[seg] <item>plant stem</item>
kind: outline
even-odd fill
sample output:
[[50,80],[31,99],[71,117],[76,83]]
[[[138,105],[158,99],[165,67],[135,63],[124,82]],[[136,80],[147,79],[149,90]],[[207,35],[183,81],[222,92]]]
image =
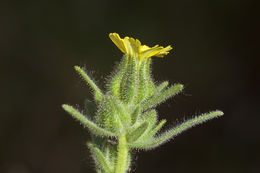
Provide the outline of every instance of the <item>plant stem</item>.
[[127,145],[126,136],[119,136],[118,141],[117,162],[116,166],[115,173],[125,173],[127,168],[126,169],[127,163],[128,149]]

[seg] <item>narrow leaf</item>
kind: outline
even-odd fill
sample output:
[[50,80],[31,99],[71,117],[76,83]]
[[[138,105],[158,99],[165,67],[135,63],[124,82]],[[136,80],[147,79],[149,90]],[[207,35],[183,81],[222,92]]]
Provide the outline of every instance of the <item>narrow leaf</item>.
[[76,119],[80,121],[83,125],[87,127],[94,133],[98,135],[105,136],[117,136],[117,135],[107,130],[100,127],[96,124],[93,122],[89,120],[83,115],[78,111],[71,106],[69,105],[63,104],[62,106],[64,110],[68,112],[70,114]]
[[164,81],[166,82],[162,82],[158,87],[157,85],[157,92],[160,92],[165,89],[168,85],[169,84],[168,81]]
[[139,117],[141,114],[142,109],[140,105],[138,105],[135,109],[132,115],[131,114],[132,121],[132,125],[133,125],[138,121]]
[[83,69],[78,66],[73,67],[75,68],[75,69],[79,74],[79,76],[80,74],[82,78],[83,76],[83,78],[93,90],[94,92],[94,97],[96,101],[100,101],[103,95],[100,89],[99,88],[94,82],[87,74]]
[[117,134],[123,135],[125,133],[125,129],[124,124],[122,121],[122,120],[119,116],[119,114],[115,113],[113,114],[112,115],[112,123],[113,127],[112,127]]
[[114,122],[117,122],[113,120],[116,112],[114,108],[114,106],[110,98],[110,95],[104,95],[98,105],[97,115],[95,119],[97,123],[98,124],[103,128],[110,130],[112,132],[114,132],[116,126],[114,126]]
[[166,132],[156,137],[152,140],[148,141],[144,143],[135,144],[131,146],[132,148],[149,149],[155,148],[171,139],[175,136],[176,136],[182,132],[194,126],[202,123],[214,118],[219,117],[223,115],[223,112],[221,111],[215,111],[209,113],[203,114],[199,116],[189,120]]
[[107,160],[104,156],[103,154],[98,147],[97,148],[94,144],[90,143],[87,143],[87,144],[91,151],[95,161],[96,161],[97,165],[99,165],[105,172],[112,173],[113,171],[109,164]]
[[157,110],[154,109],[150,110],[144,113],[145,114],[141,116],[149,123],[149,129],[152,129],[157,122],[158,118],[157,116],[158,116],[156,111]]
[[171,87],[167,89],[161,93],[157,95],[157,94],[155,95],[147,101],[143,103],[143,110],[145,110],[149,108],[151,108],[162,102],[171,97],[177,94],[183,89],[183,85],[181,84],[176,84]]
[[130,124],[131,122],[131,118],[126,108],[125,107],[116,97],[112,96],[110,97],[111,99],[111,101],[115,110],[116,110],[116,114],[117,112],[119,119],[120,117],[120,120],[126,129]]
[[147,140],[148,139],[152,138],[152,136],[150,136],[150,133],[151,131],[154,127],[157,122],[157,114],[155,110],[153,110],[155,109],[151,110],[147,112],[144,113],[144,115],[142,115],[142,119],[143,118],[146,123],[147,121],[148,127],[146,129],[139,138],[134,141],[137,143],[142,142]]
[[131,133],[127,135],[127,141],[128,143],[132,143],[139,139],[144,133],[146,130],[148,126],[148,124],[149,123],[145,122],[143,123],[132,132]]
[[161,120],[161,121],[154,129],[149,132],[149,136],[153,137],[163,126],[166,122],[165,118],[164,120]]

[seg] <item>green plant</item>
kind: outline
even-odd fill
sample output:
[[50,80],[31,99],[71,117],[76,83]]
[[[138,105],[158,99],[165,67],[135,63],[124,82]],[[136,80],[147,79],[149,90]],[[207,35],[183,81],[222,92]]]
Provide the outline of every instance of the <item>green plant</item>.
[[86,100],[85,105],[86,111],[86,115],[69,105],[62,105],[63,109],[69,113],[91,132],[92,138],[91,142],[87,143],[96,164],[96,171],[99,173],[124,173],[129,170],[131,163],[131,150],[140,149],[148,150],[157,147],[166,142],[187,129],[213,118],[224,115],[222,111],[214,111],[193,118],[180,124],[177,126],[162,133],[158,133],[167,121],[158,119],[157,111],[155,109],[157,105],[163,102],[167,99],[181,92],[183,88],[183,84],[176,84],[169,87],[167,80],[158,85],[152,79],[150,70],[151,58],[153,56],[162,57],[168,54],[172,46],[162,47],[157,45],[153,47],[149,47],[141,44],[139,40],[127,37],[121,39],[117,33],[111,33],[109,36],[115,44],[124,54],[121,62],[109,79],[107,83],[106,92],[102,91],[86,73],[82,68],[75,66],[75,69],[92,89],[94,96],[94,102]]

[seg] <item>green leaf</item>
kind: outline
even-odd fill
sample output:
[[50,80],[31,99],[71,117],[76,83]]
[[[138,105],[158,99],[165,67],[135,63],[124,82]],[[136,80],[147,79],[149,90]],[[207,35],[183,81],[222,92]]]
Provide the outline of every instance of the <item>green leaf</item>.
[[105,172],[109,173],[113,173],[113,169],[110,166],[109,161],[105,158],[103,154],[98,147],[97,147],[93,144],[89,142],[88,144],[87,142],[87,144],[91,151],[94,159],[95,160],[97,165],[102,168]]
[[159,124],[149,132],[149,136],[153,137],[163,126],[166,122],[166,120],[164,119],[162,120],[161,120]]
[[221,111],[216,111],[204,114],[189,120],[168,131],[149,141],[142,143],[131,145],[132,148],[147,149],[151,149],[157,147],[171,139],[175,136],[176,136],[182,132],[196,125],[200,124],[209,120],[223,115],[223,112]]
[[128,127],[128,122],[130,125],[131,121],[130,114],[129,116],[126,109],[125,111],[124,105],[114,96],[111,93],[107,93],[102,99],[99,104],[97,113],[96,120],[100,126],[113,132],[117,134],[121,134],[125,133],[125,128]]
[[117,134],[119,135],[123,135],[125,133],[125,129],[124,124],[119,116],[119,114],[115,113],[113,114],[112,115],[112,123],[113,127],[112,127]]
[[157,122],[158,117],[156,116],[158,116],[156,111],[157,110],[153,109],[151,110],[150,110],[146,112],[143,113],[145,114],[141,116],[145,119],[145,122],[146,120],[149,124],[149,129],[153,128],[153,127]]
[[148,100],[142,104],[142,106],[143,110],[145,110],[153,107],[169,98],[177,94],[183,89],[183,85],[181,84],[176,84],[171,87],[165,90],[159,94],[157,96],[157,94],[153,96]]
[[93,90],[94,92],[94,97],[97,102],[99,102],[101,99],[103,95],[103,94],[99,88],[94,82],[87,74],[83,69],[78,66],[73,67],[75,68],[75,69],[87,83]]
[[156,90],[157,88],[157,92],[160,92],[165,89],[168,85],[169,84],[168,81],[164,81],[166,82],[162,82],[159,86],[157,86]]
[[105,139],[101,147],[100,148],[97,144],[96,146],[100,149],[110,166],[112,170],[114,170],[116,162],[117,156],[117,146],[115,145],[116,143],[117,142],[113,141],[113,145],[110,140],[111,139],[107,139],[103,138]]
[[131,124],[133,125],[137,122],[140,117],[142,109],[140,105],[138,105],[135,109],[132,115],[131,114],[132,122]]
[[115,97],[111,95],[111,104],[112,102],[114,109],[117,111],[115,111],[117,115],[120,119],[120,120],[124,126],[125,128],[129,128],[128,127],[131,123],[131,118],[128,112],[128,111],[122,103]]
[[136,140],[136,141],[130,144],[129,145],[130,148],[137,148],[144,149],[146,145],[144,144],[147,142],[151,142],[151,140],[155,139],[153,138],[156,133],[161,129],[166,122],[166,120],[162,120],[157,126],[152,129],[146,130],[147,132],[145,136],[141,136],[143,137],[139,140]]
[[146,141],[146,140],[151,138],[152,136],[149,135],[151,130],[152,130],[157,122],[157,113],[154,109],[149,111],[148,111],[143,114],[142,117],[144,120],[144,121],[148,123],[148,127],[146,129],[143,133],[142,136],[135,141],[135,142],[139,143],[138,142]]
[[115,110],[110,98],[110,95],[106,95],[108,94],[104,95],[98,105],[98,109],[96,118],[96,122],[103,128],[107,129],[113,132],[114,128],[115,130],[113,117],[115,114]]
[[63,104],[62,106],[64,110],[68,112],[68,113],[72,115],[72,117],[73,117],[79,121],[85,126],[89,128],[89,130],[90,130],[94,133],[98,135],[105,136],[117,136],[116,134],[109,131],[100,127],[96,124],[93,122],[89,120],[83,115],[78,111],[71,106],[69,105]]
[[146,130],[148,126],[148,122],[143,122],[145,123],[140,124],[136,129],[129,134],[127,136],[127,141],[128,143],[132,143],[139,139],[144,133]]

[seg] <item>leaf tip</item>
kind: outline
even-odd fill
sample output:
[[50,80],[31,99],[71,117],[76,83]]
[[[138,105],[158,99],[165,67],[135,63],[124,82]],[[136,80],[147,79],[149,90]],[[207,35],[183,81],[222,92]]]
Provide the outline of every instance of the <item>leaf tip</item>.
[[183,84],[176,84],[176,86],[180,91],[183,90],[184,86]]
[[70,106],[66,104],[62,104],[62,108],[65,110],[67,110]]
[[77,71],[81,69],[79,66],[74,66],[74,69]]
[[224,114],[225,113],[219,110],[217,110],[214,112],[216,115],[217,116],[223,116]]

